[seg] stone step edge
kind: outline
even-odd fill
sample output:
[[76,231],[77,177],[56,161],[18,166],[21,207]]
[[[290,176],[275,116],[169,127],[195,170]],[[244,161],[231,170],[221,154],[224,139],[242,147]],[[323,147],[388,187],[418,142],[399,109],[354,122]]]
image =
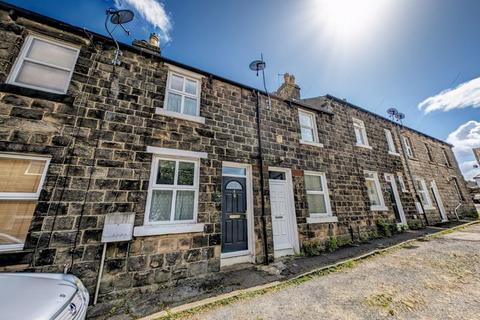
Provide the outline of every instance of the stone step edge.
[[293,283],[298,279],[318,274],[330,269],[334,270],[350,263],[358,261],[405,246],[420,239],[427,239],[437,237],[475,224],[480,223],[480,220],[475,220],[456,226],[416,238],[407,240],[381,249],[376,249],[356,257],[350,258],[303,273],[292,278],[286,279],[282,281],[276,281],[262,285],[252,287],[238,290],[201,300],[185,304],[169,309],[160,311],[156,313],[137,319],[138,320],[160,320],[163,318],[175,317],[175,315],[194,309],[204,307],[218,303],[224,300],[226,300],[250,293],[260,292],[277,286],[285,285],[289,283]]

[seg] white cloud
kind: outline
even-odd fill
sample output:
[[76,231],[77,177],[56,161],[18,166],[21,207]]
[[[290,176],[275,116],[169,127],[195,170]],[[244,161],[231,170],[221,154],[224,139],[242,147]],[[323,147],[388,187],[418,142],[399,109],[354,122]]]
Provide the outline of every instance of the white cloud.
[[458,128],[448,135],[446,141],[454,146],[453,150],[459,163],[460,168],[466,179],[471,180],[476,174],[480,173],[480,169],[472,167],[476,162],[472,150],[475,147],[480,147],[480,122],[473,120],[471,120],[459,126]]
[[165,10],[164,4],[157,0],[115,0],[116,7],[123,7],[127,6],[132,7],[149,23],[160,32],[161,37],[167,42],[170,41],[170,33],[172,26],[169,16]]
[[470,107],[476,108],[480,108],[480,77],[479,77],[463,83],[452,89],[452,88],[445,90],[434,96],[428,98],[419,104],[418,108],[426,113],[438,110],[448,111],[454,109],[458,109]]

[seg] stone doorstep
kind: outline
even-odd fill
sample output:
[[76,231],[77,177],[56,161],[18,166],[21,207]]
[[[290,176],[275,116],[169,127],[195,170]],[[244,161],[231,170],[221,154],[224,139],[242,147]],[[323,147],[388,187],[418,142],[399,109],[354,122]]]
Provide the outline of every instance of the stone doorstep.
[[260,291],[277,286],[283,283],[287,282],[313,274],[329,269],[335,268],[354,261],[359,261],[377,254],[389,251],[406,245],[419,239],[426,239],[441,235],[442,234],[447,231],[452,231],[466,227],[475,224],[480,223],[480,220],[471,221],[469,222],[461,220],[462,224],[451,227],[443,228],[436,227],[435,230],[440,230],[432,233],[427,233],[421,236],[388,246],[384,248],[376,249],[358,256],[339,261],[335,263],[320,267],[281,281],[276,281],[265,284],[238,290],[212,297],[190,303],[185,304],[166,310],[161,311],[145,317],[140,318],[137,320],[159,320],[167,316],[184,312],[189,310],[214,304],[214,303],[244,294]]

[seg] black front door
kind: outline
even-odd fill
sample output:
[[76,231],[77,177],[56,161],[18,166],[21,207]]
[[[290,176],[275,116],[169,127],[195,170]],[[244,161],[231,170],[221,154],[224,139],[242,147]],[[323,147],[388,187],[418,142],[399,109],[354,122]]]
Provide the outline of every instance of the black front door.
[[247,227],[247,219],[246,178],[236,177],[222,177],[222,252],[224,253],[244,250],[248,250]]
[[395,197],[392,185],[389,181],[387,184],[387,190],[389,194],[391,202],[395,216],[397,222],[400,223],[402,222],[401,219],[399,211]]

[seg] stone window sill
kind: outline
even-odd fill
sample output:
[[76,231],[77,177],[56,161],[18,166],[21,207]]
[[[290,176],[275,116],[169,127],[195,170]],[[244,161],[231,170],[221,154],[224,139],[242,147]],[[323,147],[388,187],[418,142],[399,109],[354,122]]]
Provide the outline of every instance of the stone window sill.
[[58,102],[69,104],[73,103],[74,98],[70,95],[66,94],[61,94],[53,93],[35,89],[28,88],[16,85],[11,84],[7,84],[3,83],[5,84],[0,84],[0,91],[3,92],[15,94],[32,98],[36,98]]
[[198,123],[205,124],[205,119],[204,117],[188,115],[180,113],[169,111],[162,108],[157,107],[155,113],[164,116],[180,119]]
[[204,224],[197,223],[195,224],[183,224],[161,225],[148,225],[138,226],[134,228],[134,236],[139,237],[145,236],[164,235],[168,234],[191,233],[204,232]]
[[338,222],[338,218],[335,216],[328,216],[318,217],[312,216],[307,218],[307,222],[308,224],[319,223],[334,223]]
[[400,156],[400,154],[396,152],[388,151],[388,153],[389,155]]
[[371,206],[370,209],[372,211],[387,211],[389,210],[388,207],[384,206]]
[[323,144],[318,142],[312,142],[300,140],[300,144],[307,145],[309,145],[317,147],[323,147]]
[[357,147],[359,147],[367,149],[372,150],[372,147],[369,145],[367,145],[359,144],[358,143],[354,145]]
[[436,210],[436,208],[432,206],[424,206],[424,209],[427,210]]
[[18,251],[22,251],[24,247],[24,244],[22,243],[20,244],[14,244],[4,245],[0,245],[0,252],[7,252]]

